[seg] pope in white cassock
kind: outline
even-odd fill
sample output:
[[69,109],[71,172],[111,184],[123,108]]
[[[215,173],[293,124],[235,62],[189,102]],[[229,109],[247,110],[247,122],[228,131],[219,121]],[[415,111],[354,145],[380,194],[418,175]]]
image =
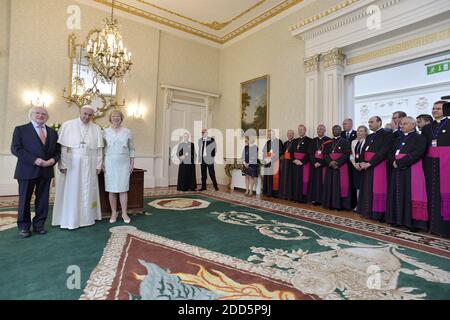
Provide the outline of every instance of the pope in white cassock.
[[61,173],[57,186],[53,212],[52,225],[67,229],[74,229],[95,224],[95,220],[101,220],[102,216],[101,213],[98,180],[97,175],[100,173],[102,165],[102,155],[103,141],[101,129],[99,126],[91,122],[95,111],[92,106],[86,105],[81,108],[79,118],[63,123],[58,133],[59,137],[58,142],[61,146],[61,158],[58,164],[59,169]]

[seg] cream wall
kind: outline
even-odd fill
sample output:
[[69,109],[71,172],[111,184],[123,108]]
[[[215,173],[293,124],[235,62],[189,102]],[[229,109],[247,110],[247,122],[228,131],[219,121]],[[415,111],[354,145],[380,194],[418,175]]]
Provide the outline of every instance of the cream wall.
[[[51,118],[49,122],[62,122],[78,116],[78,108],[74,106],[69,107],[61,96],[63,88],[69,86],[69,60],[67,51],[68,35],[74,31],[78,39],[83,39],[91,29],[102,27],[102,21],[109,13],[68,0],[0,0],[0,102],[4,117],[0,117],[0,195],[16,193],[16,183],[12,178],[16,159],[10,155],[10,146],[12,133],[15,126],[27,122],[28,108],[23,97],[25,91],[30,90],[48,94],[54,98],[49,107]],[[144,119],[136,120],[128,117],[125,124],[133,129],[138,156],[137,165],[148,170],[146,177],[146,186],[152,186],[158,182],[160,172],[153,172],[162,152],[160,144],[156,145],[155,141],[160,141],[162,136],[160,126],[162,119],[162,95],[159,82],[202,90],[218,91],[218,76],[219,56],[218,49],[187,41],[133,20],[120,17],[119,20],[125,44],[133,54],[133,68],[118,94],[126,99],[128,105],[139,104],[145,108]],[[81,9],[81,30],[69,30],[66,25],[68,5],[78,5]],[[100,119],[98,124],[105,124],[107,119]]]
[[[297,12],[290,15],[262,30],[220,51],[220,80],[219,91],[221,95],[220,106],[214,114],[213,121],[214,127],[224,130],[228,128],[240,128],[240,83],[255,78],[265,75],[270,75],[269,120],[269,127],[280,129],[281,137],[285,140],[287,130],[293,128],[296,132],[297,125],[305,121],[305,78],[303,62],[304,58],[304,49],[303,42],[295,38],[290,34],[289,27],[342,1],[338,0],[321,0],[314,3]],[[224,170],[217,170],[221,180],[224,181]]]

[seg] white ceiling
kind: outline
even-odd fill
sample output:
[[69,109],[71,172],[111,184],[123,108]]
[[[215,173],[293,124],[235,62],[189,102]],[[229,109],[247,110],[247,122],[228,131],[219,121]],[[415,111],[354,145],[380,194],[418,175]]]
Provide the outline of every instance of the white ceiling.
[[[193,37],[216,46],[221,46],[242,38],[254,31],[278,20],[282,17],[305,6],[315,0],[115,0],[115,9],[120,15],[125,14],[149,22],[153,25],[164,30],[170,30],[185,36]],[[79,2],[87,3],[110,11],[112,0],[83,0]]]

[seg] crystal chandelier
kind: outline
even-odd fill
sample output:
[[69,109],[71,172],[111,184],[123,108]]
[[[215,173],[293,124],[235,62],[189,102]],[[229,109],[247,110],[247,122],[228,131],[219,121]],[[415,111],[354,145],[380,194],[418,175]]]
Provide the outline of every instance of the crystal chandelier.
[[92,34],[88,37],[87,52],[87,58],[94,71],[104,80],[109,83],[111,83],[122,79],[130,68],[132,64],[131,59],[131,53],[124,46],[122,37],[119,31],[118,22],[114,17],[114,0],[112,0],[112,6],[111,17],[105,19],[105,24],[102,30]]

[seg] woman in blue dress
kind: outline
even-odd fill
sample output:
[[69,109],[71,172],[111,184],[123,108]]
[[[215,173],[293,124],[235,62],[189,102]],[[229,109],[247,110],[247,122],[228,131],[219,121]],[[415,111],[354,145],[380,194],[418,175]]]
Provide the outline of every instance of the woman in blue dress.
[[104,156],[105,187],[105,191],[109,193],[109,200],[112,212],[110,220],[110,223],[115,223],[117,218],[117,196],[119,193],[122,212],[122,217],[125,223],[130,223],[131,220],[127,213],[128,196],[130,176],[134,168],[134,162],[135,152],[132,133],[129,129],[122,126],[124,115],[120,110],[114,110],[110,115],[110,120],[111,126],[104,130],[105,151]]
[[246,191],[244,195],[251,196],[254,188],[256,179],[258,176],[258,148],[255,144],[255,138],[246,136],[245,139],[245,146],[242,153],[243,168],[242,173],[245,177],[246,187]]

